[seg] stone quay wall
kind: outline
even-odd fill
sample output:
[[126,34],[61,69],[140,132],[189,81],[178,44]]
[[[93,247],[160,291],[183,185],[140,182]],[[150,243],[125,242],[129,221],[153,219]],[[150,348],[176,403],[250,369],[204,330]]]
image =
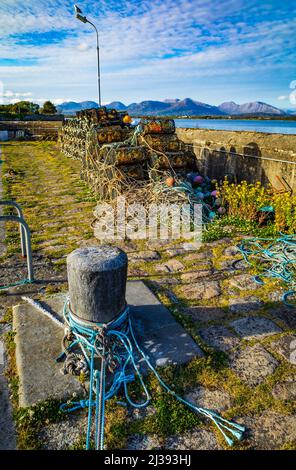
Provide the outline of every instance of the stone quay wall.
[[43,137],[52,138],[52,140],[57,140],[58,136],[58,130],[62,127],[63,123],[63,117],[58,120],[52,120],[44,121],[46,120],[12,121],[0,121],[0,131],[7,131],[8,135],[8,140],[14,140],[23,135],[28,139],[45,138]]
[[265,186],[269,184],[278,189],[284,189],[278,178],[283,179],[296,192],[296,135],[257,133],[259,132],[231,131],[224,131],[200,129],[178,128],[177,135],[182,140],[194,151],[198,161],[198,167],[201,172],[212,178],[221,179],[227,174],[231,180],[238,182],[244,180],[253,183],[260,180]]

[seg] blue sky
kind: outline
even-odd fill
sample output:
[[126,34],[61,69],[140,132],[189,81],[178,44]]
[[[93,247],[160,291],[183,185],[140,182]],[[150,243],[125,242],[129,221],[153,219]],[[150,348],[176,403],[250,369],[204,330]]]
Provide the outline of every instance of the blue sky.
[[[296,4],[290,0],[129,0],[81,0],[78,4],[87,16],[98,25],[100,31],[103,102],[122,101],[127,104],[147,99],[156,100],[191,97],[196,100],[217,105],[224,101],[234,100],[239,103],[257,100],[264,101],[282,108],[293,108],[288,95],[293,91],[288,87],[296,77]],[[72,0],[0,0],[0,80],[3,86],[5,102],[26,99],[42,102],[46,99],[53,99],[56,103],[72,100],[77,101],[97,99],[95,38],[93,30],[75,19]]]

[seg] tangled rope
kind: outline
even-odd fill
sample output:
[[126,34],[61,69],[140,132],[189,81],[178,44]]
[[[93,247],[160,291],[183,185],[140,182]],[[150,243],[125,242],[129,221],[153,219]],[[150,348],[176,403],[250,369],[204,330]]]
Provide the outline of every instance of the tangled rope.
[[[139,361],[143,359],[148,367],[153,373],[163,388],[181,403],[186,405],[194,411],[211,420],[223,435],[228,445],[232,446],[234,442],[226,433],[232,434],[236,439],[241,440],[245,430],[244,426],[228,421],[213,411],[196,406],[177,395],[162,379],[146,355],[140,347],[135,337],[128,307],[117,319],[107,324],[91,323],[79,320],[71,310],[67,299],[64,308],[64,318],[68,328],[73,336],[73,340],[67,349],[68,351],[79,345],[88,365],[90,378],[88,399],[67,403],[61,406],[61,410],[68,413],[79,409],[88,408],[88,419],[86,439],[86,450],[90,449],[94,408],[95,432],[94,438],[96,450],[104,450],[105,402],[116,394],[123,385],[126,400],[132,407],[142,408],[147,406],[151,398],[138,365]],[[128,384],[134,381],[136,375],[139,380],[145,397],[142,402],[136,403],[131,399],[128,388]],[[100,371],[95,367],[95,360],[100,357]]]
[[[207,224],[213,221],[215,215],[214,208],[204,202],[198,195],[190,183],[186,181],[181,180],[177,180],[176,186],[170,187],[165,187],[164,184],[160,190],[164,193],[175,192],[175,193],[184,195],[186,199],[190,206],[191,216],[193,212],[195,203],[202,206],[202,220],[203,224]],[[155,188],[155,192],[159,189]]]
[[246,240],[238,246],[245,260],[250,266],[255,266],[258,261],[264,271],[259,275],[254,277],[254,279],[258,284],[262,285],[264,284],[263,277],[278,279],[282,281],[289,286],[289,290],[284,293],[282,299],[285,304],[290,307],[296,307],[288,302],[288,298],[292,297],[296,295],[296,235],[289,235],[281,234],[281,236],[275,239],[269,238],[255,238]]

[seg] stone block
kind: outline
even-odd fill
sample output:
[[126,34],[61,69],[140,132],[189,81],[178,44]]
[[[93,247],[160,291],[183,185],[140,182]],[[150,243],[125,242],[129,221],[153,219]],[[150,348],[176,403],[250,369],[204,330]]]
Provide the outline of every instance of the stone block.
[[217,297],[221,295],[221,289],[218,281],[204,281],[202,282],[198,282],[186,285],[182,288],[182,292],[185,297],[190,300],[209,300],[213,298]]
[[239,335],[245,339],[250,340],[260,340],[266,337],[280,333],[282,330],[272,321],[264,317],[252,316],[241,318],[234,321],[230,324],[237,333]]
[[282,356],[293,365],[296,365],[296,335],[288,335],[282,337],[271,344],[271,348],[280,355]]
[[234,354],[230,365],[242,381],[246,383],[250,388],[260,384],[262,382],[269,376],[273,374],[278,365],[278,361],[259,344],[248,347]]
[[216,349],[222,350],[222,351],[226,352],[236,347],[240,342],[239,340],[230,330],[223,326],[210,326],[212,327],[202,329],[199,333],[202,339],[210,346]]

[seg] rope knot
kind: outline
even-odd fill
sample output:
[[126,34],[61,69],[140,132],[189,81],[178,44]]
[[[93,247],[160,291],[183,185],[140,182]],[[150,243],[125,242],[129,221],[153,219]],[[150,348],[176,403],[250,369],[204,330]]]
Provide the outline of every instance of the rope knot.
[[81,374],[88,375],[89,375],[88,365],[83,355],[74,353],[70,353],[70,354],[66,356],[66,359],[61,370],[62,375],[67,375],[67,374],[75,376],[80,376]]

